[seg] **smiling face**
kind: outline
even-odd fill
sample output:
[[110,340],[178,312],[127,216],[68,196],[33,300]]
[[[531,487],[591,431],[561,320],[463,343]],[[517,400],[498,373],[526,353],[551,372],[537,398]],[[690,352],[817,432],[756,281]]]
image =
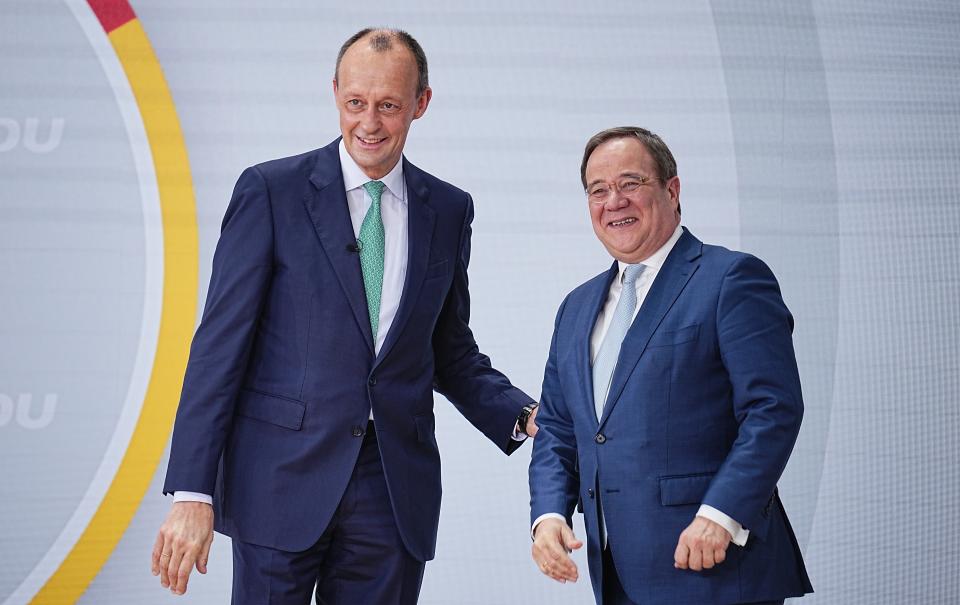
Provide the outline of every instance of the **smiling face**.
[[[609,253],[616,259],[629,264],[635,264],[651,256],[669,239],[679,222],[678,213],[680,182],[676,176],[664,182],[658,179],[656,164],[644,145],[634,137],[611,139],[598,146],[588,158],[585,173],[588,191],[604,183],[609,192],[602,204],[589,204],[594,231]],[[634,191],[626,193],[608,185],[622,183],[626,180],[641,181],[647,178],[651,179]]]
[[390,49],[375,51],[366,38],[358,41],[346,51],[339,66],[338,75],[333,84],[345,148],[351,157],[371,179],[379,179],[386,175],[400,160],[408,131],[413,120],[423,116],[433,92],[428,88],[417,95],[418,72],[413,54],[399,41],[394,41]]

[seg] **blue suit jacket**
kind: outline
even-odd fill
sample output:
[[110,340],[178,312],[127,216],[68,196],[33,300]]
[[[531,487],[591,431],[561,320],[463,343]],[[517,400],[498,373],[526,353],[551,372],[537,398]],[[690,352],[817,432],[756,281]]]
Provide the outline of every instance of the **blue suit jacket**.
[[355,241],[338,156],[338,140],[321,149],[248,168],[239,179],[223,221],[203,317],[193,341],[176,420],[164,493],[181,490],[215,494],[216,529],[238,540],[295,552],[312,546],[329,523],[351,475],[371,408],[375,417],[382,460],[396,521],[407,549],[419,561],[433,558],[441,497],[439,453],[434,433],[433,389],[447,396],[467,419],[508,454],[519,444],[510,439],[520,408],[531,399],[508,382],[479,351],[470,328],[467,277],[473,209],[470,195],[402,161],[408,196],[409,257],[407,274],[397,315],[379,354],[375,355],[358,253],[346,249]]
[[[800,429],[803,406],[791,335],[793,323],[771,271],[755,257],[704,244],[685,230],[660,271],[624,341],[602,417],[597,421],[593,399],[589,340],[618,265],[570,292],[559,310],[547,365],[530,470],[532,520],[549,511],[567,515],[568,523],[579,500],[583,504],[591,579],[599,603],[602,569],[596,497],[601,497],[611,550],[625,591],[637,603],[737,603],[779,599],[812,591],[798,545],[777,495],[776,486]],[[701,503],[709,504],[742,523],[751,533],[745,548],[730,545],[725,563],[699,573],[674,569],[673,556],[680,533],[692,521]]]

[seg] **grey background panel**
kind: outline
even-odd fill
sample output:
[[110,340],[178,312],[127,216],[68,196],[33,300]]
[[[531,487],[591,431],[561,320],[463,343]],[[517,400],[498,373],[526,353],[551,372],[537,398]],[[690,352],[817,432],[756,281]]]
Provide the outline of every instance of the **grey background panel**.
[[[538,394],[554,313],[565,292],[607,266],[609,259],[591,231],[578,173],[583,143],[598,130],[623,123],[645,126],[663,135],[678,159],[684,222],[703,240],[755,253],[773,267],[796,322],[795,341],[807,408],[803,430],[780,489],[800,539],[816,591],[805,603],[954,603],[960,601],[960,559],[956,551],[960,414],[960,249],[960,8],[953,2],[832,1],[566,2],[500,1],[474,5],[428,1],[409,8],[378,0],[361,6],[306,2],[148,1],[132,3],[164,69],[183,129],[194,179],[200,239],[199,304],[203,302],[220,221],[236,177],[247,165],[324,145],[339,134],[330,85],[336,51],[347,36],[366,25],[402,26],[418,38],[429,56],[434,99],[424,118],[414,123],[407,147],[409,160],[473,193],[476,205],[471,283],[474,331],[494,363],[534,397]],[[104,452],[129,383],[144,307],[144,225],[130,145],[107,78],[63,3],[7,0],[0,11],[0,335],[0,603],[50,546]],[[584,553],[574,555],[584,575],[577,585],[559,586],[540,576],[529,557],[526,475],[529,446],[505,459],[438,396],[436,428],[443,457],[444,495],[437,559],[427,566],[421,603],[585,603],[591,600]],[[164,463],[126,533],[80,603],[168,603],[148,568],[149,551],[170,502],[160,495]],[[230,540],[215,540],[208,577],[194,577],[183,603],[229,602]],[[5,402],[30,393],[37,417],[49,392],[58,396],[50,425],[29,429],[4,420]],[[22,130],[37,117],[41,142],[57,117],[64,120],[62,143],[40,154],[20,140],[8,150],[12,121]]]

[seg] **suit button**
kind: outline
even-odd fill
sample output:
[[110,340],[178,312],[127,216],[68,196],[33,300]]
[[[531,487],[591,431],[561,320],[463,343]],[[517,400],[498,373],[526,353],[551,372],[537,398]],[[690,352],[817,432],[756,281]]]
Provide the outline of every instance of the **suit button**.
[[360,437],[364,435],[364,431],[362,427],[358,425],[355,425],[352,429],[352,435],[355,437]]
[[371,386],[375,386],[377,383],[377,381],[375,377],[373,376],[371,376],[368,381],[368,384]]
[[592,488],[588,488],[587,493],[590,499],[594,499],[594,491]]
[[600,433],[598,433],[595,437],[595,439],[594,439],[597,444],[601,444],[605,443],[607,438],[606,438],[604,434]]

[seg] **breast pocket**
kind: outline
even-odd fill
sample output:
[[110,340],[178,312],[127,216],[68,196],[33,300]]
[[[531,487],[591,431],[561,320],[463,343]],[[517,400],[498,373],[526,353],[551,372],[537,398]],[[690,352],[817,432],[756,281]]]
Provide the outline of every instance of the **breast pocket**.
[[674,330],[657,331],[651,338],[647,347],[661,347],[674,346],[690,342],[694,342],[699,338],[700,324],[695,324]]

